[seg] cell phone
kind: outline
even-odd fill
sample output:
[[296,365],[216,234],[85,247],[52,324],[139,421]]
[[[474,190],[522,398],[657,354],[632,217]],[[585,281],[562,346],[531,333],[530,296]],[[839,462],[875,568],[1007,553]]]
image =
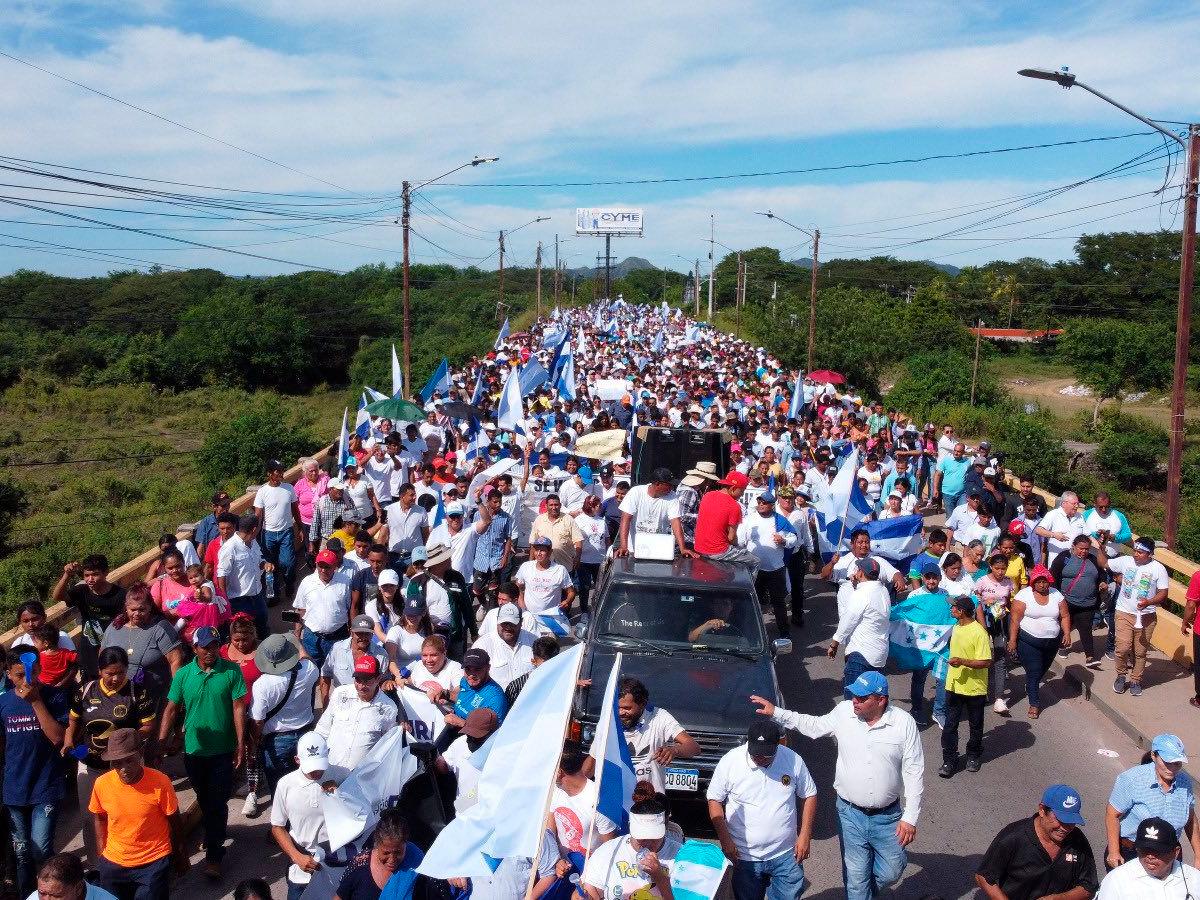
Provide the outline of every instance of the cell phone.
[[284,609],[281,613],[282,620],[293,624],[302,622],[302,615],[297,609]]

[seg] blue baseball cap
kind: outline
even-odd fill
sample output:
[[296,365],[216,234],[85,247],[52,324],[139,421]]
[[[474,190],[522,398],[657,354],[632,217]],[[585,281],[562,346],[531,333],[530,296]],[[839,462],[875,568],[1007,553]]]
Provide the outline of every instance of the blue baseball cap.
[[1085,821],[1082,815],[1082,801],[1078,791],[1066,784],[1057,784],[1049,786],[1044,792],[1041,803],[1053,812],[1060,822],[1080,826],[1084,825]]
[[1156,736],[1152,741],[1151,750],[1159,756],[1165,763],[1181,762],[1186,764],[1188,759],[1184,745],[1181,739],[1176,735],[1167,733]]
[[852,695],[860,698],[878,694],[888,697],[889,687],[887,679],[882,673],[875,671],[868,671],[859,676],[847,689]]
[[921,576],[932,575],[936,575],[940,577],[942,573],[940,566],[935,562],[930,561],[925,563],[921,569]]
[[776,497],[772,492],[767,492],[762,494],[757,498],[758,502],[762,502],[770,504],[774,504],[776,501]]

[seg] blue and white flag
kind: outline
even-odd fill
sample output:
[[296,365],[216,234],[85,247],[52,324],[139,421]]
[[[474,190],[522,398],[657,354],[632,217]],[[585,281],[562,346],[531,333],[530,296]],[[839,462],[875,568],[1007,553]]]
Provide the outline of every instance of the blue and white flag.
[[500,328],[493,347],[494,351],[499,351],[503,343],[510,333],[510,325],[509,320],[507,317]]
[[472,418],[470,424],[470,429],[466,436],[467,444],[464,459],[469,463],[479,456],[486,454],[491,444],[486,432],[481,423],[478,419]]
[[365,391],[361,396],[356,414],[355,427],[355,433],[362,441],[366,441],[370,436],[371,431],[370,416],[366,409],[366,407],[370,401]]
[[932,669],[935,676],[944,678],[948,662],[949,642],[955,621],[951,613],[948,595],[944,592],[926,593],[922,587],[892,605],[889,616],[889,655],[900,670],[908,672]]
[[561,750],[547,751],[548,742],[559,749],[570,718],[583,647],[579,643],[534,669],[517,699],[492,737],[477,785],[477,802],[447,825],[428,849],[417,871],[431,878],[488,877],[504,857],[535,858],[545,825],[546,802],[555,785]]
[[585,348],[585,331],[583,326],[581,323],[578,328],[576,351],[583,352]]
[[522,397],[527,397],[550,380],[550,375],[537,359],[532,358],[518,369],[518,378]]
[[558,321],[561,315],[559,307],[555,306],[552,313],[552,320]]
[[591,754],[596,761],[595,774],[598,790],[596,810],[616,825],[621,833],[628,831],[628,817],[632,802],[632,792],[637,780],[629,748],[619,716],[617,690],[623,653],[617,652],[606,684],[595,733],[591,747]]
[[922,550],[924,546],[922,531],[924,520],[921,515],[909,515],[867,523],[865,527],[871,537],[872,553],[886,559],[903,572],[908,572],[910,563]]
[[788,414],[789,419],[799,419],[801,410],[804,404],[803,377],[802,373],[797,370],[795,384],[790,400]]
[[611,335],[617,335],[619,331],[619,327],[616,318],[612,318],[606,328],[607,333]]
[[435,528],[442,524],[446,518],[445,508],[442,491],[436,491],[437,499],[431,528]]
[[404,390],[402,372],[400,364],[397,355],[394,343],[391,348],[392,397],[403,397]]
[[364,391],[370,404],[381,400],[388,399],[388,396],[376,390],[369,386],[364,386]]
[[452,387],[452,383],[447,358],[443,359],[420,393],[421,398],[423,402],[428,402],[435,392],[440,392],[442,396],[447,395]]
[[670,881],[673,894],[676,900],[713,900],[719,891],[725,872],[730,864],[719,847],[715,844],[689,838],[677,852],[670,869]]
[[335,851],[373,829],[378,822],[380,810],[385,809],[392,798],[398,796],[404,786],[421,768],[420,761],[409,751],[406,730],[397,724],[381,737],[339,785],[336,792],[320,794],[320,800],[331,849]]
[[603,321],[600,307],[597,306],[593,322],[594,328],[598,331],[603,328]]
[[664,335],[662,330],[660,329],[654,338],[652,344],[651,349],[654,354],[659,355],[662,353],[664,345]]
[[543,349],[552,349],[561,345],[568,338],[568,330],[565,328],[554,328],[543,333],[543,338],[542,345]]
[[863,492],[858,482],[857,472],[859,467],[857,450],[852,448],[850,454],[840,467],[826,494],[818,503],[815,509],[818,525],[817,529],[822,555],[825,559],[844,548],[849,536],[859,524],[867,520],[873,512],[873,506]]
[[666,319],[669,315],[669,308],[667,303],[664,299],[661,304],[661,315]]
[[560,397],[567,401],[574,401],[577,395],[576,376],[573,351],[570,342],[567,342],[562,357],[555,387]]
[[523,425],[524,421],[523,400],[520,385],[519,369],[513,368],[509,373],[504,385],[497,411],[497,429],[510,431],[519,434],[524,434]]
[[345,407],[338,440],[337,459],[337,468],[334,476],[339,477],[342,470],[347,463],[347,459],[353,462],[357,462],[349,450],[348,442],[349,438],[348,425],[348,407]]
[[473,390],[470,402],[472,406],[477,406],[483,395],[483,386],[484,382],[483,375],[483,369],[481,368],[477,376],[476,382]]

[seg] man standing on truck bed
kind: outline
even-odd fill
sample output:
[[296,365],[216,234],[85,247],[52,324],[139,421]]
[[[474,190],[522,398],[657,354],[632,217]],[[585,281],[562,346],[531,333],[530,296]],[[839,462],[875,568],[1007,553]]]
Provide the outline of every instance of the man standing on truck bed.
[[[636,779],[650,781],[658,792],[665,792],[665,781],[662,768],[678,758],[692,758],[700,753],[699,745],[670,713],[664,709],[650,705],[648,689],[639,679],[623,676],[618,685],[618,714],[624,730],[624,736],[629,745]],[[587,764],[589,778],[594,774],[596,760],[594,754],[598,748],[594,748]]]

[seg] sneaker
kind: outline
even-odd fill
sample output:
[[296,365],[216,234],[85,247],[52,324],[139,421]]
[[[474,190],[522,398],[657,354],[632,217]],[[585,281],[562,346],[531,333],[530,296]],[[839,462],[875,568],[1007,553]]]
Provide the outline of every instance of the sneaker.
[[997,698],[993,705],[993,709],[996,714],[1003,715],[1007,715],[1009,712],[1009,708],[1007,702],[1002,698]]
[[938,771],[939,777],[947,779],[951,778],[956,773],[957,767],[956,763],[947,761],[942,765]]
[[1108,650],[1105,654],[1106,658],[1110,660],[1115,660],[1115,652],[1112,650]]
[[1118,675],[1115,680],[1113,686],[1114,693],[1122,694],[1126,692],[1129,686],[1126,677],[1123,675]]
[[944,730],[945,726],[945,716],[934,713],[932,716],[933,721],[939,728]]
[[1142,688],[1139,682],[1129,682],[1128,689],[1131,696],[1138,697],[1142,695]]
[[979,757],[969,756],[967,758],[965,767],[968,772],[976,772],[980,771],[981,765],[981,761]]
[[1064,658],[1068,657],[1070,654],[1070,650],[1067,648],[1060,648],[1058,652],[1058,656]]
[[258,798],[252,790],[246,797],[242,810],[242,815],[247,818],[253,819],[258,817],[260,813],[258,807]]

